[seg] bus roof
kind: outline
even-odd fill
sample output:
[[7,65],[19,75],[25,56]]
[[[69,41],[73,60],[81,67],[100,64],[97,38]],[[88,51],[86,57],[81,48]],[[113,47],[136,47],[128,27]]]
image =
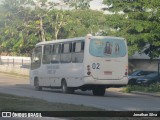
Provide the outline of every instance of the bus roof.
[[85,40],[85,37],[77,37],[79,38],[75,38],[61,39],[55,40],[42,42],[36,44],[37,46],[40,45],[47,44],[60,43],[65,42],[76,41]]
[[[77,41],[84,40],[87,38],[85,37],[79,37],[75,38],[61,39],[56,40],[41,42],[36,44],[36,46],[48,44],[61,43],[66,42]],[[107,38],[116,39],[125,40],[125,39],[120,37],[106,36],[93,36],[89,35],[86,37],[90,37],[91,39],[96,38]]]

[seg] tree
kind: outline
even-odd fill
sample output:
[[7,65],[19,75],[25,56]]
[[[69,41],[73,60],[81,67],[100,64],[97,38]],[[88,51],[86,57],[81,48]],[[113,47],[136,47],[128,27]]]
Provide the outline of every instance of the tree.
[[[83,36],[87,34],[88,33],[95,34],[101,31],[101,30],[105,30],[106,28],[105,29],[106,24],[106,20],[105,16],[102,12],[91,10],[74,10],[72,13],[72,15],[74,23],[71,23],[74,25],[71,25],[71,30],[75,32],[76,36],[80,36],[84,35]],[[77,30],[77,34],[76,32]]]
[[36,43],[41,41],[45,41],[45,33],[43,23],[44,23],[43,19],[46,15],[47,16],[48,11],[55,5],[46,1],[48,0],[23,0],[4,0],[1,5],[1,10],[3,11],[5,18],[4,16],[4,20],[2,19],[0,19],[0,23],[4,22],[5,23],[2,28],[1,31],[3,34],[3,36],[0,36],[1,40],[1,44],[2,52],[14,53],[19,54],[29,54],[29,53]]
[[9,54],[20,55],[30,55],[32,49],[34,48],[35,44],[41,41],[48,41],[54,39],[62,39],[67,38],[84,36],[88,33],[92,33],[95,34],[101,31],[105,31],[106,27],[106,20],[105,15],[101,12],[91,10],[83,9],[77,9],[67,10],[59,9],[61,10],[54,9],[54,6],[58,6],[61,4],[57,3],[49,3],[45,0],[4,0],[2,4],[0,4],[0,11],[4,11],[0,13],[0,48],[1,52],[4,52]]
[[[157,57],[160,55],[160,40],[159,42],[160,36],[159,32],[160,30],[160,1],[158,0],[120,0],[122,1],[116,0],[104,0],[103,3],[109,5],[108,10],[115,13],[112,15],[108,15],[107,19],[108,23],[115,31],[110,33],[118,36],[122,36],[126,38],[128,40],[128,44],[130,49],[130,54],[132,54],[136,51],[142,52],[142,51],[147,54],[152,58]],[[123,12],[123,14],[119,14],[119,12]]]

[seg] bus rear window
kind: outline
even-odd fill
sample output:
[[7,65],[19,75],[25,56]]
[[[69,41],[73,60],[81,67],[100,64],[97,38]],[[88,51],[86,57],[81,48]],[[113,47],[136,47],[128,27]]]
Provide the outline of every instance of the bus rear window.
[[110,58],[114,57],[112,58],[117,57],[121,57],[125,56],[127,51],[125,43],[125,41],[123,40],[112,38],[113,39],[109,38],[104,38],[102,39],[92,39],[90,43],[90,48],[89,50],[91,55],[98,57],[112,57]]

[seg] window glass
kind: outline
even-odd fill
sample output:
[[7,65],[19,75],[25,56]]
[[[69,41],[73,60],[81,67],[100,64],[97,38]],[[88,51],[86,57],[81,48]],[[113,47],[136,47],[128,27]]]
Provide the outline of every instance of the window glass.
[[77,42],[73,43],[73,52],[80,52],[84,50],[84,42],[83,41],[81,42]]
[[109,57],[113,58],[118,57],[122,57],[126,55],[127,51],[126,47],[125,42],[123,39],[107,38],[101,38],[99,39],[93,39],[90,41],[90,45],[89,50],[90,54],[97,57]]
[[54,44],[53,47],[52,52],[52,56],[51,63],[59,63],[60,61],[60,54],[61,44]]
[[119,49],[119,44],[116,43],[115,46],[115,54],[119,54],[119,53],[120,47]]
[[73,43],[73,47],[72,60],[73,63],[82,63],[83,62],[84,54],[84,42],[83,41],[81,42],[77,42]]
[[55,54],[59,54],[60,52],[60,44],[57,44],[53,45],[53,48],[52,53]]
[[46,45],[44,46],[43,57],[43,64],[50,64],[51,60],[51,45]]
[[65,43],[67,44],[62,44],[61,54],[62,53],[68,53],[72,52],[72,43]]
[[35,69],[39,68],[41,64],[42,51],[42,47],[40,45],[38,48],[37,46],[34,50],[33,54],[32,55],[31,64],[31,68],[32,70]]
[[71,54],[72,50],[72,43],[64,43],[66,44],[62,44],[61,57],[61,63],[67,63],[71,62],[71,58],[72,52]]
[[113,47],[112,43],[107,41],[104,49],[104,53],[107,54],[112,54],[112,45]]
[[75,52],[80,52],[81,50],[81,43],[79,42],[77,43],[75,43]]

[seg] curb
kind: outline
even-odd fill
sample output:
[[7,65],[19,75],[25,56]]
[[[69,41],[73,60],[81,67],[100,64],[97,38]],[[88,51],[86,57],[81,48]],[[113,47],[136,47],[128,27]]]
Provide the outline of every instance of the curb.
[[153,96],[158,97],[160,97],[160,93],[149,93],[136,91],[131,91],[131,93],[143,95]]

